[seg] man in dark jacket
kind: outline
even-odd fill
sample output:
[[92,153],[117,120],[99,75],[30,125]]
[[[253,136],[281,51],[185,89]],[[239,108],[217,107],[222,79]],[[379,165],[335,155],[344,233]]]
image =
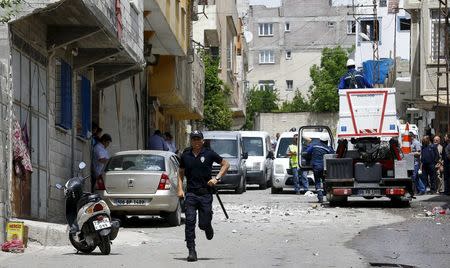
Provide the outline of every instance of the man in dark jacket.
[[323,159],[325,154],[333,154],[334,152],[333,148],[328,145],[329,137],[327,133],[322,133],[321,138],[320,136],[320,141],[313,140],[306,150],[306,154],[311,156],[311,163],[313,170],[314,175],[315,187],[317,192],[318,202],[321,203],[323,202],[323,194],[324,196],[322,184],[324,175],[324,161]]
[[436,186],[436,172],[435,167],[437,163],[439,158],[439,154],[436,147],[431,143],[429,136],[424,136],[422,140],[421,161],[422,169],[421,167],[422,173],[422,179],[425,186],[428,185],[430,186],[430,191],[433,195],[437,191]]
[[350,59],[348,59],[347,63],[347,67],[348,71],[345,75],[341,77],[339,85],[339,89],[346,89],[365,88],[373,88],[373,85],[368,82],[367,80],[360,71],[356,70],[356,68],[354,60]]

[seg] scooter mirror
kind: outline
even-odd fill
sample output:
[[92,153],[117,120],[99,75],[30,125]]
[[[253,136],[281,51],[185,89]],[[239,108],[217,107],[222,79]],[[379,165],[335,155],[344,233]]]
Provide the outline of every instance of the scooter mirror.
[[79,165],[79,169],[82,170],[86,167],[86,163],[84,162],[80,162]]
[[63,187],[61,184],[57,184],[54,186],[58,189],[62,189]]

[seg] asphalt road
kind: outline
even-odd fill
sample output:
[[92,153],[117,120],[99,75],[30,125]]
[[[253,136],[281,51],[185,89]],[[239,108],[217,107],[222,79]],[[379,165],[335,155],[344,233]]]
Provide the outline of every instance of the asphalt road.
[[[262,191],[254,189],[240,195],[222,193],[222,199],[231,218],[226,220],[216,200],[214,202],[214,220],[215,236],[213,240],[207,241],[203,232],[197,228],[197,250],[199,259],[198,263],[187,263],[185,259],[187,255],[184,239],[184,225],[177,227],[169,227],[161,218],[131,218],[120,231],[118,238],[113,242],[111,256],[101,256],[98,249],[91,255],[77,254],[72,247],[43,247],[32,243],[24,254],[12,254],[0,253],[0,267],[150,267],[274,267],[371,267],[371,263],[406,264],[418,267],[448,267],[448,247],[437,238],[444,238],[448,242],[448,215],[433,217],[420,216],[424,206],[431,210],[433,206],[443,202],[414,201],[411,208],[392,208],[389,202],[377,201],[352,201],[350,206],[333,208],[318,205],[314,197],[300,196],[290,193],[271,195],[269,190]],[[436,223],[436,219],[444,219],[440,225]]]

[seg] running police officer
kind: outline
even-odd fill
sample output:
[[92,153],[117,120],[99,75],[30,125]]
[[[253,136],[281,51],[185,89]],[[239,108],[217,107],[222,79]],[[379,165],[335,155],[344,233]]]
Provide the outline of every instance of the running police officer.
[[[213,238],[214,232],[211,224],[212,218],[212,199],[213,187],[220,181],[221,177],[225,175],[229,167],[229,163],[215,152],[203,146],[203,134],[199,131],[194,131],[190,134],[191,142],[191,147],[187,148],[181,156],[180,163],[180,167],[178,177],[178,188],[177,193],[180,198],[185,198],[185,215],[186,219],[185,226],[185,238],[187,247],[189,251],[187,262],[197,261],[197,254],[195,250],[195,230],[197,209],[199,214],[199,228],[205,231],[206,237],[209,241]],[[213,161],[221,165],[221,169],[214,179],[211,174]],[[187,179],[187,189],[185,194],[182,187],[184,175]]]

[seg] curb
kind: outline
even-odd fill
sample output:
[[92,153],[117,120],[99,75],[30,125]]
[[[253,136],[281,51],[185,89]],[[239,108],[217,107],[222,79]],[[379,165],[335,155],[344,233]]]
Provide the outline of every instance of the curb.
[[63,246],[70,245],[70,242],[68,238],[68,227],[64,224],[60,224],[44,222],[28,220],[20,219],[10,219],[12,220],[23,221],[26,226],[28,226],[28,242],[36,242],[44,246]]

